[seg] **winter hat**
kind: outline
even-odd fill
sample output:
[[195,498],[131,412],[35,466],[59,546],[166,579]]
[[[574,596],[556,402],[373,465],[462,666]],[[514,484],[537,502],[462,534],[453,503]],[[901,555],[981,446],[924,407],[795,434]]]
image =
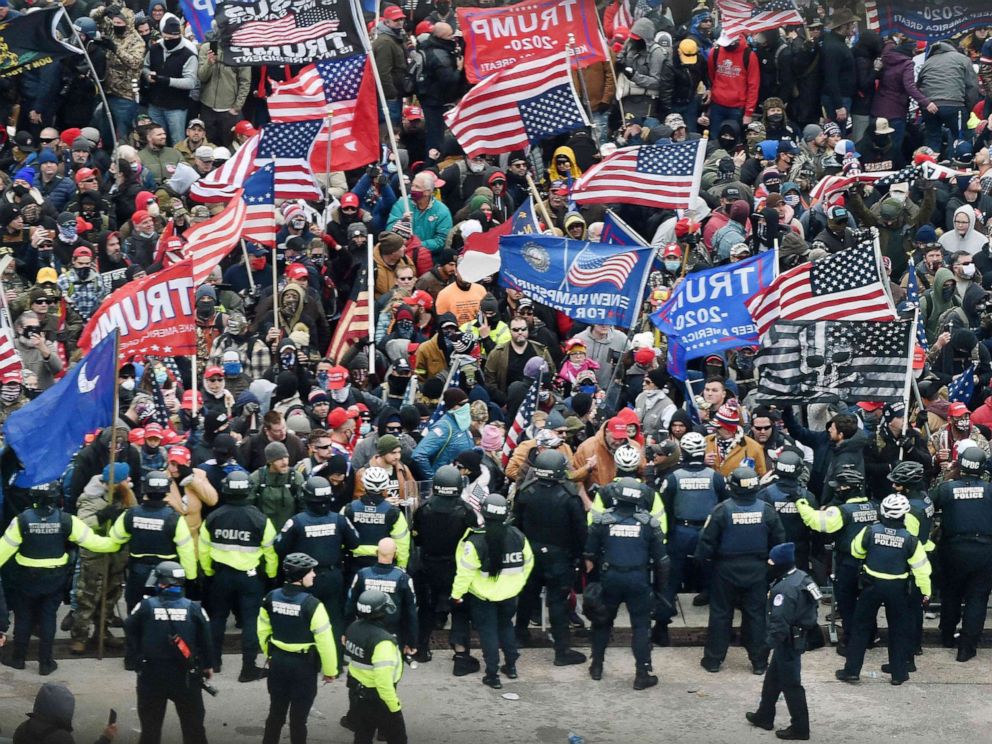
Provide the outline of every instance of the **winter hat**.
[[500,450],[504,441],[504,433],[503,428],[490,424],[483,427],[481,435],[481,446],[484,451],[493,451]]
[[236,456],[237,448],[237,443],[233,436],[227,433],[223,433],[216,436],[211,449],[212,453],[220,462]]
[[289,457],[288,448],[281,442],[271,442],[265,447],[264,452],[265,458],[267,463],[271,463],[277,460]]
[[401,446],[399,439],[395,436],[391,434],[386,434],[379,437],[376,444],[378,455],[383,456],[392,452]]
[[310,419],[302,413],[296,412],[289,416],[286,420],[287,429],[298,436],[309,436],[311,429]]
[[37,161],[39,164],[50,163],[57,163],[60,161],[53,151],[47,148],[43,148],[39,154]]
[[468,397],[466,393],[459,388],[449,388],[443,392],[442,398],[446,409],[450,411],[453,408],[467,401]]
[[648,379],[650,379],[655,386],[662,389],[667,383],[667,372],[663,369],[659,368],[649,371],[647,374]]
[[791,541],[774,546],[769,553],[769,561],[776,566],[791,566],[795,564],[795,545]]
[[818,124],[809,124],[803,129],[802,136],[804,141],[808,142],[812,141],[817,137],[823,133],[823,129]]
[[404,243],[403,238],[394,232],[388,231],[383,231],[379,233],[378,239],[380,255],[385,256],[391,255],[404,249]]
[[748,218],[750,214],[750,208],[748,202],[742,199],[740,199],[733,202],[730,207],[729,215],[730,219],[742,225],[746,224]]
[[540,375],[547,375],[548,371],[548,364],[542,357],[533,357],[527,361],[524,368],[524,376],[531,379],[536,379]]
[[413,318],[413,315],[411,311],[408,307],[404,306],[397,310],[395,316],[395,320],[398,322],[402,320],[407,320],[412,322]]
[[905,404],[901,401],[892,403],[889,403],[884,406],[882,415],[885,423],[888,424],[897,418],[905,418]]
[[936,231],[933,225],[929,224],[923,224],[917,231],[915,237],[916,242],[927,244],[932,244],[937,242],[937,238]]
[[735,407],[725,403],[718,410],[716,416],[717,423],[723,428],[730,431],[735,431],[740,425],[740,415],[739,410]]
[[130,468],[127,462],[118,462],[111,466],[109,464],[103,468],[102,475],[102,479],[104,483],[109,483],[111,479],[111,471],[113,476],[113,480],[115,484],[121,483],[130,476]]
[[588,414],[592,405],[592,396],[587,393],[576,393],[571,398],[571,407],[577,417],[582,417]]
[[15,181],[20,180],[32,185],[37,173],[35,171],[32,167],[25,167],[20,169],[15,173],[14,178]]

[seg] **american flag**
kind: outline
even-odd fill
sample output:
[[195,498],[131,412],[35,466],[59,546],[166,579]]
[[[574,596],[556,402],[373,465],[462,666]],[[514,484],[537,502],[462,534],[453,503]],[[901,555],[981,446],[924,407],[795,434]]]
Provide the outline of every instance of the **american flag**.
[[20,357],[13,344],[9,329],[5,328],[0,329],[0,377],[15,372],[22,373],[23,367]]
[[334,13],[319,7],[302,10],[298,13],[290,12],[276,20],[268,20],[250,21],[240,26],[232,35],[231,40],[233,45],[249,47],[260,47],[290,44],[297,44],[324,37],[338,29],[339,21]]
[[792,0],[770,0],[769,2],[754,4],[740,0],[716,0],[716,8],[719,12],[723,33],[730,37],[747,36],[763,31],[776,30],[781,27],[789,25],[804,25],[804,20]]
[[621,149],[587,170],[577,181],[570,196],[578,203],[627,203],[658,208],[687,209],[694,197],[698,195],[703,164],[705,159],[706,139],[700,139],[677,143],[636,146]]
[[274,178],[274,165],[270,163],[259,169],[245,181],[243,198],[246,206],[245,217],[241,237],[271,248],[275,247],[276,235],[276,228],[274,198],[275,191]]
[[320,200],[324,197],[314,177],[309,161],[315,140],[323,125],[323,119],[286,123],[270,123],[263,128],[256,152],[255,165],[260,167],[267,163],[275,163],[275,196],[276,200],[289,199]]
[[[426,423],[421,427],[421,431],[425,432],[437,424],[447,411],[443,398],[439,399],[433,412]],[[460,386],[461,380],[461,372],[457,368],[451,375],[442,391],[442,397],[444,391],[450,388],[456,388]]]
[[871,231],[863,231],[858,246],[818,260],[814,263],[804,263],[778,276],[773,283],[747,301],[746,305],[761,335],[765,334],[773,324],[781,320],[825,320],[876,321],[895,320],[897,316],[891,299],[887,291],[876,242]]
[[227,202],[244,183],[245,179],[256,169],[255,158],[260,135],[256,134],[245,142],[234,154],[232,158],[227,161],[219,168],[193,183],[189,192],[192,200],[203,203],[214,203]]
[[903,400],[913,323],[897,321],[868,322],[860,321],[779,321],[772,327],[755,359],[757,382],[756,399],[761,402],[778,404],[870,401],[895,402]]
[[355,342],[361,339],[370,339],[373,331],[369,324],[369,303],[367,270],[363,267],[352,288],[351,295],[345,306],[339,319],[325,356],[336,361],[340,361]]
[[[378,157],[378,139],[366,136],[378,126],[374,83],[369,56],[364,53],[332,60],[322,60],[303,68],[296,77],[274,87],[267,99],[267,104],[272,120],[276,122],[294,122],[322,118],[322,123],[310,161],[312,169],[317,173],[327,169],[328,145],[330,149],[332,170],[349,170],[365,165]],[[329,112],[331,117],[329,138],[326,116]]]
[[[911,257],[908,262],[907,281],[907,294],[906,301],[909,306],[914,309],[919,307],[919,292],[918,279],[915,266],[915,262]],[[917,345],[922,349],[925,354],[928,350],[928,344],[924,322],[922,318],[917,318]]]
[[[154,409],[152,419],[166,429],[170,427],[169,412],[164,399],[164,395],[161,386],[153,375],[150,375],[152,390],[152,398]],[[182,379],[177,368],[175,368],[174,362],[171,357],[165,357],[162,361],[165,366],[169,369],[170,365],[166,362],[173,361],[172,365],[173,379],[178,380]]]
[[539,376],[534,382],[520,405],[506,438],[502,451],[502,463],[504,467],[507,465],[515,449],[523,437],[523,433],[531,423],[536,410],[541,386],[541,377]]
[[590,123],[577,97],[573,84],[567,54],[559,54],[531,59],[488,77],[469,91],[452,111],[445,115],[446,122],[467,155],[496,154],[522,148],[544,137],[564,132],[571,132]]
[[975,388],[975,382],[974,377],[976,373],[976,366],[973,361],[968,367],[963,370],[960,374],[954,377],[947,390],[948,401],[953,402],[959,402],[967,404],[973,396]]
[[228,206],[215,216],[190,228],[184,235],[187,241],[185,248],[186,255],[192,259],[194,285],[199,285],[205,281],[210,273],[240,240],[245,220],[247,208],[240,189]]
[[565,282],[575,287],[588,287],[604,282],[613,284],[619,289],[623,289],[631,272],[638,262],[638,256],[630,251],[613,255],[598,255],[586,245],[573,260],[565,276]]
[[630,0],[617,0],[618,7],[614,19],[614,28],[621,27],[629,29],[635,20],[630,5]]

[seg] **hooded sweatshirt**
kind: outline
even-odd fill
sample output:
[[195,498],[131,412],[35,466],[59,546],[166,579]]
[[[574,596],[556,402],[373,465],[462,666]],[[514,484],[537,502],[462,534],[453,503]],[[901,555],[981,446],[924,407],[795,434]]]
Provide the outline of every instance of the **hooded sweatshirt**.
[[949,255],[959,251],[965,251],[973,256],[984,248],[989,242],[988,238],[975,229],[975,216],[973,207],[966,205],[955,210],[954,215],[955,220],[959,215],[965,215],[969,221],[968,231],[962,237],[953,226],[939,238],[938,242]]
[[945,299],[942,293],[942,287],[946,281],[955,281],[955,277],[950,269],[941,267],[936,272],[931,290],[924,295],[921,302],[921,317],[924,321],[928,340],[931,344],[935,342],[938,336],[939,320],[944,313],[958,304],[954,296],[949,299]]

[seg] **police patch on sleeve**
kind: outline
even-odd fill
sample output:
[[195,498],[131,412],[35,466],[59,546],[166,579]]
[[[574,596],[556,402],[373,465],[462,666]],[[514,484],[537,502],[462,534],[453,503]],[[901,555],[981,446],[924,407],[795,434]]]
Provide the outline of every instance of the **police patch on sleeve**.
[[774,597],[773,602],[773,606],[781,606],[784,601],[784,594],[778,594]]
[[822,597],[822,594],[816,584],[811,582],[807,584],[805,588],[810,594],[815,601],[819,601]]
[[444,432],[442,428],[440,427],[436,427],[431,431],[437,436],[443,436]]

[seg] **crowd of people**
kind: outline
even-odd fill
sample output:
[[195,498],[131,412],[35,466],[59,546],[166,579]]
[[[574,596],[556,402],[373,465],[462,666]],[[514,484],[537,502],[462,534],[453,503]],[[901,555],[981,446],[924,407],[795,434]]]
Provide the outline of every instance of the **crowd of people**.
[[[240,683],[267,678],[273,701],[264,741],[276,742],[288,715],[293,742],[303,742],[319,673],[329,680],[348,662],[349,713],[342,720],[359,741],[407,741],[396,687],[405,661],[430,662],[434,632],[449,625],[454,671],[499,690],[539,621],[544,588],[557,666],[588,661],[573,645],[577,633],[591,638],[590,677],[598,681],[619,604],[631,613],[636,690],[654,686],[650,647],[665,645],[682,592],[710,611],[702,667],[718,673],[726,657],[735,605],[744,611],[742,643],[769,690],[751,723],[771,729],[778,688],[785,692],[793,722],[780,738],[809,738],[797,654],[824,645],[815,610],[825,589],[833,593],[844,681],[857,682],[880,605],[886,607],[891,682],[904,683],[921,659],[924,612],[940,597],[940,641],[965,663],[977,654],[992,584],[992,395],[992,248],[992,28],[929,44],[871,30],[848,2],[799,3],[806,23],[731,38],[711,6],[619,1],[599,5],[611,59],[573,72],[593,125],[496,157],[468,157],[446,129],[443,116],[468,90],[458,18],[449,0],[382,6],[370,24],[371,52],[386,100],[381,123],[382,161],[357,171],[323,174],[326,203],[282,202],[276,252],[250,243],[224,260],[195,291],[197,359],[139,355],[120,366],[119,420],[86,439],[61,481],[26,490],[14,483],[22,464],[10,446],[0,454],[3,494],[2,580],[15,625],[2,663],[25,670],[29,636],[39,633],[41,675],[56,670],[53,642],[60,603],[74,656],[104,647],[126,649],[126,668],[137,670],[142,742],[156,742],[167,698],[177,702],[186,742],[206,741],[200,679],[222,671],[221,648],[232,612],[241,630]],[[189,188],[231,158],[269,119],[265,94],[297,70],[229,66],[213,32],[198,45],[175,2],[62,2],[96,70],[73,56],[0,80],[0,109],[11,133],[0,133],[0,255],[3,309],[22,368],[0,378],[0,423],[60,380],[79,359],[83,327],[114,291],[170,264],[176,240],[224,206],[196,203]],[[913,364],[919,396],[909,401],[776,406],[760,400],[752,346],[693,361],[687,384],[669,374],[666,339],[647,318],[687,274],[777,249],[780,270],[845,252],[868,226],[876,230],[893,301],[904,310],[912,272],[927,344]],[[465,240],[498,227],[532,196],[544,230],[575,240],[600,240],[606,206],[575,204],[569,192],[582,173],[623,146],[708,138],[699,196],[684,213],[620,203],[611,208],[658,253],[635,328],[583,324],[499,281],[498,273],[477,281]],[[369,286],[372,325],[340,344],[348,304]],[[947,387],[964,372],[975,379],[968,399],[950,402]],[[0,0],[0,21],[47,5]],[[765,605],[770,579],[781,582],[783,602]],[[816,189],[832,176],[853,177],[837,189]],[[115,131],[99,105],[98,83],[106,94]],[[396,126],[395,151],[385,129],[385,116]],[[894,173],[879,183],[853,176]],[[471,655],[475,629],[484,659]]]

